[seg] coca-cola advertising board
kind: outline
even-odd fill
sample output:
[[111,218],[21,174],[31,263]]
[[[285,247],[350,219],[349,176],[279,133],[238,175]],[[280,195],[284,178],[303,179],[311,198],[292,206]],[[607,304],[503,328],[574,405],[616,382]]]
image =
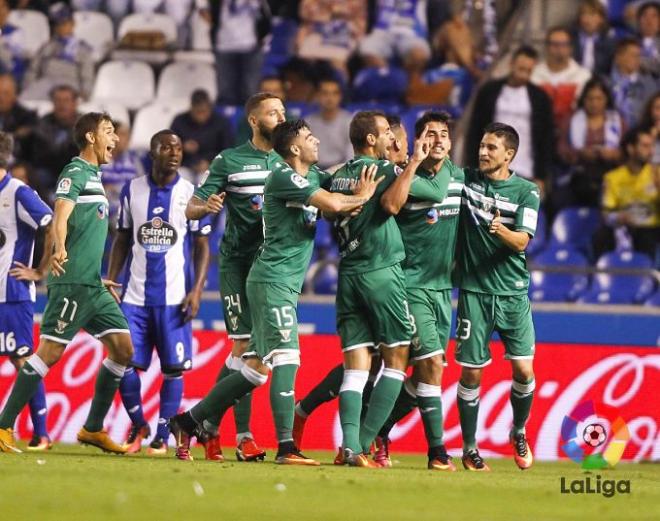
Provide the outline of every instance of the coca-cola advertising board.
[[[597,409],[616,410],[627,426],[630,437],[622,456],[626,460],[660,459],[660,350],[653,348],[541,343],[537,345],[535,358],[536,392],[527,431],[537,458],[547,460],[565,457],[562,447],[562,422],[584,402],[592,401]],[[46,377],[49,433],[54,441],[74,442],[76,433],[87,416],[98,368],[104,356],[101,344],[88,335],[80,332],[59,362]],[[478,444],[485,455],[510,455],[508,436],[512,418],[509,396],[511,384],[510,364],[503,360],[503,348],[499,342],[492,342],[493,363],[485,368],[481,391],[478,431]],[[223,333],[197,330],[194,334],[194,366],[185,376],[185,395],[182,407],[187,408],[198,401],[214,383],[221,365],[229,354],[230,342]],[[302,397],[341,361],[339,339],[333,335],[309,335],[301,337],[302,365],[297,376],[296,395]],[[320,407],[307,422],[303,444],[306,449],[332,449],[342,442],[336,400]],[[453,344],[448,353],[449,364],[443,378],[443,406],[445,413],[445,442],[451,453],[461,448],[461,436],[456,405],[456,388],[461,368],[453,362]],[[426,452],[426,445],[419,413],[415,411],[397,425],[391,433],[393,451]],[[266,385],[253,393],[252,431],[259,443],[267,447],[276,447]],[[157,360],[142,376],[142,389],[145,414],[153,429],[157,423],[160,376]],[[129,428],[129,421],[118,396],[106,419],[106,426],[114,439],[123,440]],[[0,402],[4,405],[15,376],[15,371],[7,358],[0,358]],[[235,432],[231,410],[223,420],[221,432],[224,445],[233,445]],[[17,435],[25,439],[32,433],[27,407],[21,414],[17,423]]]

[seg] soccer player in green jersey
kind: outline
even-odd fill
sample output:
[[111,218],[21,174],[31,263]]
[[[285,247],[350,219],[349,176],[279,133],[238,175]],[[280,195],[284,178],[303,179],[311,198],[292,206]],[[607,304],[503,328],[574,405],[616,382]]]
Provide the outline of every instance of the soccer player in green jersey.
[[169,424],[177,445],[177,458],[191,460],[189,448],[191,436],[196,433],[208,418],[221,414],[239,398],[266,382],[271,366],[273,374],[270,396],[278,442],[278,451],[275,461],[280,464],[319,465],[316,461],[303,456],[293,442],[292,433],[294,413],[294,384],[296,372],[300,364],[296,309],[306,270],[312,254],[317,210],[341,214],[352,214],[364,206],[375,192],[380,180],[375,180],[375,169],[363,168],[351,194],[331,193],[320,188],[326,175],[313,166],[318,160],[318,141],[303,120],[282,123],[276,127],[273,136],[274,150],[284,158],[276,162],[264,188],[264,243],[250,271],[247,282],[247,294],[252,304],[251,311],[253,330],[249,349],[244,354],[245,363],[240,371],[218,381],[208,395],[188,412],[174,417]]
[[[246,103],[245,114],[252,131],[252,139],[237,147],[222,151],[211,163],[208,176],[204,182],[195,192],[188,205],[186,215],[190,219],[198,219],[210,213],[217,214],[225,204],[227,208],[227,220],[219,255],[220,286],[225,324],[229,337],[233,342],[232,350],[221,370],[218,380],[240,371],[244,363],[241,357],[247,349],[252,329],[249,302],[245,291],[246,279],[257,252],[263,241],[262,211],[264,183],[275,162],[282,160],[272,147],[272,132],[277,125],[285,120],[285,110],[281,99],[272,93],[262,92],[251,96]],[[239,462],[265,458],[265,452],[257,446],[250,431],[251,397],[249,393],[234,406],[237,440],[236,454]],[[205,446],[206,460],[224,461],[220,446],[218,427],[222,417],[208,419],[205,425],[207,433],[201,440]]]
[[100,270],[108,227],[108,204],[101,181],[99,165],[110,162],[118,138],[108,114],[88,113],[79,118],[74,127],[74,139],[81,152],[63,170],[58,179],[53,224],[54,251],[51,257],[51,270],[48,280],[48,302],[43,316],[39,348],[22,367],[17,380],[3,411],[0,415],[0,434],[5,446],[17,415],[31,397],[49,370],[61,357],[66,347],[81,328],[98,337],[108,350],[108,357],[104,359],[99,370],[89,414],[77,437],[81,443],[93,445],[107,452],[122,454],[126,451],[113,441],[103,429],[103,421],[111,405],[120,381],[133,354],[133,348],[126,320],[120,310],[114,283],[101,280]]
[[459,230],[456,277],[460,288],[457,316],[455,359],[463,367],[457,390],[457,401],[463,440],[463,466],[472,471],[489,471],[477,449],[476,434],[479,404],[479,389],[483,368],[492,362],[489,343],[493,330],[497,331],[505,347],[505,359],[511,361],[513,378],[510,399],[513,411],[513,426],[509,436],[518,468],[527,469],[533,464],[533,457],[525,432],[525,425],[530,413],[535,385],[533,367],[535,337],[528,294],[529,276],[524,252],[536,228],[540,197],[538,186],[508,170],[518,148],[519,138],[515,128],[501,123],[492,123],[485,128],[479,149],[479,170],[466,169]]
[[416,177],[411,186],[409,198],[399,211],[396,218],[406,251],[406,257],[402,264],[406,279],[407,296],[413,327],[410,360],[414,367],[412,377],[406,380],[392,413],[379,433],[380,441],[375,459],[383,466],[391,465],[388,455],[388,435],[392,427],[415,407],[419,406],[428,445],[428,469],[454,471],[455,467],[447,453],[443,443],[443,420],[441,391],[444,351],[449,340],[452,308],[451,303],[452,273],[464,177],[463,170],[454,165],[449,158],[451,147],[449,114],[442,112],[427,112],[415,123],[415,133],[418,138],[425,129],[430,148],[430,154],[416,171]]

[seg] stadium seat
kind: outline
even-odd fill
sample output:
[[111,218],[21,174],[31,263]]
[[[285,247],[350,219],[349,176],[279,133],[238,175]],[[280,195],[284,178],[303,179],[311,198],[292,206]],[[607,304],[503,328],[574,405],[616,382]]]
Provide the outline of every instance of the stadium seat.
[[[649,275],[634,275],[610,273],[597,273],[594,278],[591,289],[578,301],[588,303],[637,304],[644,302],[654,291],[655,283],[653,278]],[[651,259],[646,255],[632,251],[609,252],[600,257],[597,263],[598,269],[645,269],[650,270],[654,267]]]
[[98,70],[91,99],[96,102],[104,103],[111,102],[117,102],[121,103],[130,110],[136,110],[153,100],[155,92],[155,79],[153,70],[148,64],[136,61],[113,61],[105,62]]
[[338,273],[337,267],[334,262],[329,262],[325,260],[321,260],[316,262],[311,263],[305,278],[305,292],[311,292],[317,294],[332,295],[336,294]]
[[212,100],[216,100],[217,92],[216,74],[213,66],[199,62],[189,61],[178,61],[170,64],[164,68],[160,75],[157,91],[156,99],[161,102],[168,102],[172,101],[189,103],[192,92],[197,89],[204,89],[210,96]]
[[74,11],[75,28],[74,31],[75,36],[89,44],[93,49],[92,55],[95,62],[99,62],[105,58],[114,45],[114,31],[112,19],[106,14],[96,11]]
[[534,236],[530,241],[525,252],[527,258],[532,258],[542,250],[544,249],[547,239],[547,219],[543,210],[543,208],[541,208],[538,213],[536,232]]
[[353,82],[353,99],[356,101],[374,101],[384,103],[398,103],[403,99],[408,83],[408,76],[404,70],[396,67],[388,67],[376,68],[370,67],[362,70],[357,74]]
[[47,16],[41,12],[35,10],[25,9],[15,9],[10,12],[8,19],[9,23],[22,29],[24,37],[24,49],[29,58],[34,56],[37,52],[50,38],[50,26]]
[[562,210],[557,215],[552,226],[551,239],[550,243],[554,246],[572,248],[577,249],[589,257],[591,257],[591,245],[592,237],[594,233],[600,225],[600,213],[597,208],[583,207],[570,207]]
[[125,106],[121,102],[113,101],[95,101],[82,102],[79,105],[79,112],[83,113],[90,112],[106,112],[111,116],[113,120],[118,121],[124,124],[130,124],[130,117],[129,112]]
[[292,54],[292,44],[298,29],[296,22],[291,19],[283,17],[273,17],[270,37],[267,39],[264,52],[264,61],[261,74],[262,76],[276,75],[281,67],[288,61]]
[[151,138],[154,133],[165,128],[169,128],[175,116],[185,109],[180,106],[176,106],[171,103],[165,103],[156,101],[140,109],[135,116],[129,147],[134,150],[148,150]]
[[378,102],[370,101],[366,102],[356,102],[347,104],[345,109],[353,114],[360,111],[379,110],[389,115],[400,115],[405,110],[403,105],[394,103],[389,103],[385,104]]
[[199,62],[214,66],[215,66],[215,58],[213,52],[209,51],[199,50],[187,50],[185,51],[175,51],[172,55],[172,59],[175,61],[180,61],[187,62],[185,61]]
[[332,225],[326,220],[321,218],[316,221],[316,231],[314,244],[315,248],[324,250],[332,247],[334,243],[332,235]]
[[166,14],[158,13],[133,13],[123,18],[118,26],[117,38],[120,42],[124,36],[130,32],[135,31],[161,31],[165,37],[166,44],[173,45],[177,43],[177,28],[176,23],[173,18]]
[[307,115],[315,111],[318,107],[314,104],[307,103],[301,102],[286,102],[286,108],[287,116],[297,119],[303,118]]
[[20,103],[25,107],[31,110],[36,112],[39,117],[42,117],[51,112],[52,112],[53,106],[52,102],[49,100],[21,100]]
[[655,293],[650,296],[644,303],[645,306],[656,307],[660,307],[660,288],[658,288]]
[[[565,302],[570,301],[575,301],[588,286],[588,276],[583,273],[563,273],[538,270],[533,269],[531,273],[531,281],[529,293],[531,301]],[[573,267],[584,268],[589,264],[587,260],[579,251],[562,248],[551,248],[537,254],[534,260],[534,265],[541,267],[557,267],[568,268]]]
[[189,24],[190,28],[190,38],[191,42],[190,46],[193,51],[206,51],[213,57],[211,52],[212,48],[211,35],[210,37],[211,29],[209,22],[201,16],[199,9],[194,9],[193,13],[190,16],[190,20]]
[[243,107],[231,105],[221,105],[216,108],[217,112],[227,119],[231,125],[232,135],[236,136],[238,132],[239,126],[244,116],[244,112]]

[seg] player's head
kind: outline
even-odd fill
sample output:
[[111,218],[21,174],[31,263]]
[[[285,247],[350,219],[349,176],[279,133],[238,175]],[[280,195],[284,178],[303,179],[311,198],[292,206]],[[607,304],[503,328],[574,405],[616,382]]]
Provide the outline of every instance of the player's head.
[[181,140],[177,134],[171,129],[163,129],[153,135],[150,141],[150,150],[149,154],[153,161],[153,167],[152,171],[157,175],[167,176],[176,174],[182,163],[183,149]]
[[538,60],[538,53],[532,46],[524,45],[516,49],[511,59],[510,66],[510,72],[507,80],[510,85],[514,87],[519,87],[525,85],[530,81],[533,70]]
[[492,173],[504,168],[508,168],[518,149],[519,143],[519,136],[516,130],[511,126],[503,123],[495,122],[486,126],[479,148],[479,167],[482,172],[486,174]]
[[621,150],[626,160],[641,165],[650,162],[653,156],[654,139],[649,128],[640,126],[629,129],[623,136],[620,144]]
[[247,101],[245,107],[245,115],[255,137],[259,136],[270,142],[272,137],[272,132],[277,125],[285,121],[285,109],[281,98],[270,92],[260,92],[251,96]]
[[645,2],[638,6],[636,14],[637,27],[641,37],[656,37],[660,28],[660,4],[655,0]]
[[342,90],[341,85],[337,79],[333,78],[325,78],[320,80],[318,86],[316,94],[321,111],[329,112],[333,112],[339,109],[342,101]]
[[428,111],[421,116],[415,123],[415,134],[416,138],[420,137],[425,128],[427,128],[427,138],[431,146],[429,154],[429,158],[435,162],[444,160],[448,155],[451,149],[450,129],[451,117],[447,112],[443,112]]
[[408,161],[408,138],[406,129],[403,125],[400,117],[395,115],[387,115],[387,121],[394,136],[394,140],[391,146],[388,159],[392,162],[400,166]]
[[550,27],[546,33],[546,38],[545,42],[546,48],[546,60],[553,64],[566,65],[570,60],[573,52],[572,45],[572,38],[570,30],[560,26]]
[[97,164],[101,165],[111,161],[118,137],[115,132],[113,121],[107,113],[90,112],[83,115],[76,121],[73,131],[74,142],[81,152],[94,154],[89,158],[95,157]]
[[349,129],[349,134],[350,140],[356,154],[363,153],[377,157],[379,159],[388,159],[391,148],[395,138],[385,115],[382,111],[361,111],[355,114],[351,121]]
[[6,170],[9,166],[12,160],[13,154],[14,142],[13,138],[11,134],[7,132],[0,131],[0,169]]
[[191,96],[190,115],[194,122],[201,125],[207,123],[213,114],[213,103],[207,91],[203,89],[196,89]]
[[312,133],[308,125],[302,118],[298,120],[286,121],[281,123],[276,126],[273,132],[273,147],[275,151],[288,161],[295,158],[303,164],[308,165],[315,164],[318,160],[318,153],[319,141]]
[[640,41],[633,37],[624,37],[619,40],[615,46],[614,59],[614,63],[620,73],[628,75],[636,73],[640,70],[642,55],[642,47]]
[[49,18],[52,25],[54,34],[62,38],[66,38],[72,36],[74,32],[75,23],[72,9],[65,2],[57,2],[49,7]]
[[53,104],[53,113],[56,119],[60,121],[69,121],[77,116],[79,96],[77,91],[73,86],[65,84],[57,85],[51,89],[49,94],[51,101]]

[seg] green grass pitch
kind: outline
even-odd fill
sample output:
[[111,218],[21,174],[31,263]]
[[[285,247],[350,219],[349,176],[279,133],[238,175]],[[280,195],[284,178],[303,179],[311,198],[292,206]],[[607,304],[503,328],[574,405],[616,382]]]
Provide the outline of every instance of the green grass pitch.
[[[325,452],[308,452],[324,463],[321,467],[283,467],[270,463],[205,462],[200,449],[194,449],[195,462],[179,462],[172,457],[116,456],[103,454],[95,448],[59,444],[47,453],[14,455],[0,454],[0,519],[33,520],[169,519],[178,520],[258,520],[282,519],[289,521],[326,520],[356,521],[367,520],[564,520],[660,520],[660,464],[621,464],[612,470],[600,472],[602,480],[630,480],[631,493],[606,498],[599,494],[569,495],[560,493],[561,476],[568,482],[587,476],[573,462],[537,463],[528,471],[519,471],[511,459],[488,460],[493,472],[480,474],[460,470],[454,473],[427,472],[423,456],[394,454],[395,466],[391,469],[361,469],[332,466],[333,453]],[[233,450],[226,448],[225,455],[233,458]]]

